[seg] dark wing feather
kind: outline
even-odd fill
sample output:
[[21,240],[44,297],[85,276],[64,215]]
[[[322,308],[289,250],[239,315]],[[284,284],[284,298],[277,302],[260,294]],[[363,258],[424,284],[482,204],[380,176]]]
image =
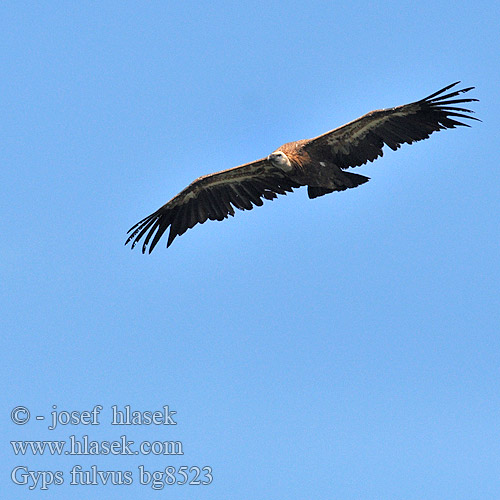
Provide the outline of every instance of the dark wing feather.
[[176,236],[181,235],[188,229],[199,223],[204,223],[207,219],[220,221],[235,213],[233,207],[243,210],[251,210],[255,204],[260,207],[263,203],[262,198],[272,200],[279,194],[285,194],[300,186],[264,158],[247,164],[198,178],[162,207],[136,224],[128,231],[129,236],[125,244],[132,242],[132,249],[145,236],[142,250],[144,254],[149,245],[150,254],[166,230],[170,227],[167,248],[172,243]]
[[386,145],[395,150],[405,143],[409,144],[428,138],[433,132],[458,126],[470,126],[454,118],[478,119],[466,114],[474,111],[452,105],[462,103],[477,101],[477,99],[453,98],[474,88],[470,87],[445,94],[446,91],[461,82],[456,82],[416,102],[392,108],[373,111],[343,126],[312,139],[305,145],[305,149],[311,156],[330,159],[338,166],[344,169],[362,165],[383,155],[383,146]]

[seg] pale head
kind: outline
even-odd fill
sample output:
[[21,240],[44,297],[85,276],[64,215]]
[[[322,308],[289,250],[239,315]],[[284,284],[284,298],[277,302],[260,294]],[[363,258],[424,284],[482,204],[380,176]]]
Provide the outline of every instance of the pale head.
[[289,158],[288,158],[286,154],[279,150],[270,154],[267,158],[272,164],[274,166],[284,171],[289,171],[293,168]]

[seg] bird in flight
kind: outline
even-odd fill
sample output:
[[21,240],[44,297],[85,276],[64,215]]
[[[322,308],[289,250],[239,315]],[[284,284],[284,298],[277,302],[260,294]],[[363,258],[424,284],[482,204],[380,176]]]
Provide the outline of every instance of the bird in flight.
[[203,224],[207,219],[220,221],[235,213],[234,209],[247,210],[263,205],[263,199],[270,200],[305,185],[310,199],[334,192],[356,187],[368,181],[368,177],[344,170],[362,165],[383,155],[384,144],[395,151],[402,145],[426,139],[435,131],[469,125],[455,119],[460,118],[479,120],[469,115],[474,111],[454,105],[474,101],[478,99],[456,97],[473,89],[472,87],[446,92],[460,82],[456,82],[418,101],[396,107],[373,111],[342,126],[314,138],[284,144],[267,157],[229,169],[200,177],[156,211],[135,224],[128,232],[129,236],[125,244],[131,243],[133,249],[143,237],[142,251],[151,253],[166,230],[170,228],[167,243],[168,248],[175,238],[198,223]]

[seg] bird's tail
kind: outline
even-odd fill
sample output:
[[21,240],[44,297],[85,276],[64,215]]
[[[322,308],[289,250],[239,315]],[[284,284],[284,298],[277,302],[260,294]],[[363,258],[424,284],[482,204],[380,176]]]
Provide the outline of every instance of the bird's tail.
[[334,191],[342,191],[347,189],[356,187],[369,181],[369,177],[363,176],[358,174],[347,172],[342,172],[342,176],[335,179],[335,188],[326,187],[308,186],[308,195],[310,199],[325,195]]

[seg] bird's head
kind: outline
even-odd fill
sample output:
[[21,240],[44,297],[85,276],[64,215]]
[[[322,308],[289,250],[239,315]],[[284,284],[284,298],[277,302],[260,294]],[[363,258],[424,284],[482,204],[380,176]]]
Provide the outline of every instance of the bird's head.
[[271,162],[272,165],[279,168],[284,171],[289,171],[293,168],[289,158],[286,154],[279,150],[270,154],[266,159]]

